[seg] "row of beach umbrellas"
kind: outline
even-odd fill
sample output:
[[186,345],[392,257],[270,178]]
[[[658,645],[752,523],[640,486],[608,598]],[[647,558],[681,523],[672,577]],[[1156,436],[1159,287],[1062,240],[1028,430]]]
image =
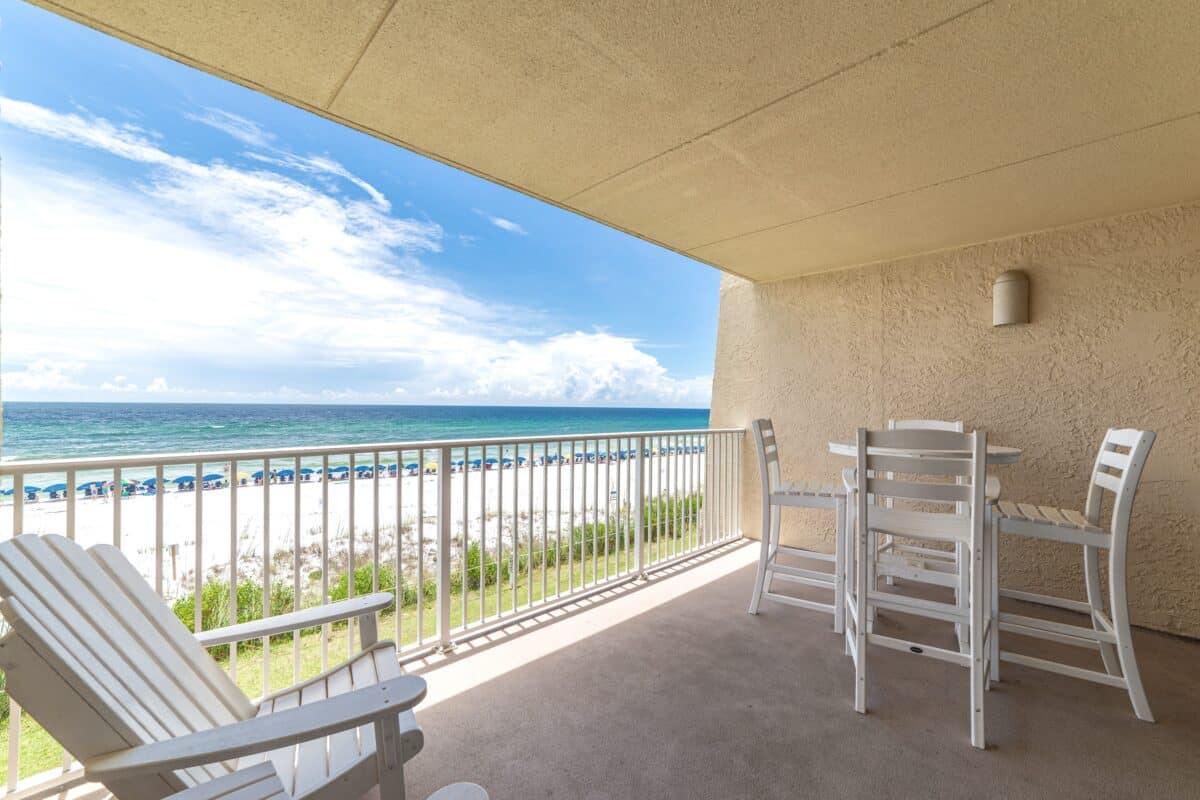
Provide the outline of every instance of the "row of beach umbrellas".
[[[577,463],[624,460],[636,456],[636,450],[621,450],[610,452],[576,451],[573,456],[547,455],[534,459],[535,464]],[[515,459],[508,457],[450,461],[451,471],[523,467],[530,463],[527,457],[518,455]],[[304,467],[298,471],[288,468],[270,471],[270,481],[277,483],[294,483],[298,474],[301,481],[321,480],[322,469]],[[52,499],[65,499],[70,487],[63,482],[43,487],[24,485],[23,490],[26,500],[36,501],[41,493]],[[143,480],[123,479],[119,481],[122,494],[155,494],[159,490],[157,478]],[[118,489],[115,481],[92,480],[78,484],[74,489],[87,497],[104,496]],[[647,448],[643,450],[643,456],[704,453],[704,445],[673,447]],[[200,481],[202,488],[222,488],[228,485],[228,476],[219,472],[201,475]],[[195,491],[197,480],[194,475],[182,475],[163,481],[174,485],[178,491]],[[401,467],[408,474],[437,474],[437,462],[426,463],[422,471],[420,463],[410,462]],[[258,486],[264,481],[264,470],[258,470],[251,473],[237,472],[238,485],[247,485],[251,480]],[[348,480],[351,469],[347,466],[335,466],[328,469],[329,480]],[[374,477],[373,465],[357,465],[353,470],[357,479]],[[379,464],[380,473],[395,477],[400,468],[394,464]],[[14,488],[0,489],[0,496],[13,496]]]

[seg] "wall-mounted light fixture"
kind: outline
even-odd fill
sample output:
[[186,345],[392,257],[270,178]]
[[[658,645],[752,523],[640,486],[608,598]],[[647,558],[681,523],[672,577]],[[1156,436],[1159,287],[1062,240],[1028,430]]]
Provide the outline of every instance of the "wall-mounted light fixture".
[[1029,323],[1029,279],[1025,272],[1018,270],[1010,270],[1002,273],[995,279],[993,286],[993,326],[999,326]]

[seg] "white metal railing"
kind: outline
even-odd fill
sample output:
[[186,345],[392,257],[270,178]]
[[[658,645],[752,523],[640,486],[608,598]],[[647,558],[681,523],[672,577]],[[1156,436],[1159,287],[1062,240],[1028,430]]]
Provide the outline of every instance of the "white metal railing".
[[[85,545],[110,542],[124,551],[158,592],[195,631],[328,602],[363,591],[393,591],[398,597],[390,622],[402,659],[415,657],[618,582],[741,536],[737,481],[741,460],[742,429],[702,429],[332,446],[0,463],[0,506],[0,538],[23,533],[60,533]],[[240,658],[259,669],[238,671],[239,647],[213,651],[250,696],[265,693],[328,666],[330,648],[353,649],[353,631],[326,626],[317,632],[243,646]],[[8,705],[6,793],[25,795],[31,783],[60,780],[73,766],[64,752],[60,774],[46,775],[44,762],[22,768],[22,739],[48,736]]]

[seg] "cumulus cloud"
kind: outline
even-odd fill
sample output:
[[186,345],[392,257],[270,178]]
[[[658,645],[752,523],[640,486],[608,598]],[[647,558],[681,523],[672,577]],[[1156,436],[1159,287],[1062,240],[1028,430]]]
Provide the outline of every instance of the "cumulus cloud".
[[[446,233],[437,223],[398,215],[382,192],[328,156],[298,156],[273,148],[240,164],[193,160],[170,153],[154,134],[83,113],[65,113],[5,98],[0,122],[43,137],[119,157],[138,168],[133,179],[10,160],[6,166],[4,388],[8,397],[39,399],[99,392],[190,399],[388,402],[437,399],[476,402],[707,405],[708,377],[674,378],[635,339],[601,331],[542,330],[539,310],[509,308],[435,276],[420,259],[441,249]],[[230,122],[206,109],[209,122]],[[343,181],[345,190],[329,188],[327,180]]]

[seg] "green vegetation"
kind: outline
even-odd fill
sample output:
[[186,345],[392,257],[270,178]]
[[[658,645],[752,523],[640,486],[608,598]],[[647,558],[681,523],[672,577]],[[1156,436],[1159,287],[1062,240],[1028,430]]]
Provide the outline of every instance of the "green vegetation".
[[[471,543],[466,552],[466,592],[461,565],[455,565],[451,577],[451,626],[460,627],[464,620],[476,625],[483,614],[489,618],[516,609],[630,570],[634,563],[632,528],[614,516],[612,526],[590,523],[578,526],[557,546],[555,531],[549,530],[545,552],[539,536],[514,554],[506,545],[502,562],[491,548],[484,559],[478,542]],[[647,564],[670,558],[700,544],[696,520],[700,520],[702,497],[695,495],[683,498],[663,498],[647,503],[644,511]],[[418,622],[422,642],[437,638],[437,590],[433,564],[427,564],[422,598],[408,568],[400,589],[398,606],[380,615],[379,635],[407,646],[418,641]],[[295,681],[297,660],[301,679],[322,671],[322,636],[319,627],[301,632],[272,637],[265,661],[269,673],[268,690],[284,689]],[[28,714],[21,715],[20,761],[22,779],[60,766],[63,751]],[[239,643],[236,654],[236,683],[251,697],[263,695],[264,652],[261,639]],[[201,620],[204,631],[232,624],[229,581],[215,578],[205,582],[201,590]],[[263,617],[263,588],[249,577],[238,582],[237,623]],[[348,626],[344,623],[329,627],[327,651],[329,664],[337,664],[351,651]],[[0,774],[7,769],[9,703],[0,671]],[[292,611],[295,597],[291,583],[274,582],[269,600],[272,615]],[[372,593],[376,576],[372,564],[354,568],[354,594]],[[175,600],[173,610],[186,627],[192,631],[195,611],[193,595]],[[395,564],[379,564],[377,590],[396,593]],[[306,606],[320,603],[320,571],[310,574],[301,598]],[[330,601],[347,598],[349,576],[344,572],[329,582]],[[210,648],[211,655],[228,671],[232,655],[227,646]]]

